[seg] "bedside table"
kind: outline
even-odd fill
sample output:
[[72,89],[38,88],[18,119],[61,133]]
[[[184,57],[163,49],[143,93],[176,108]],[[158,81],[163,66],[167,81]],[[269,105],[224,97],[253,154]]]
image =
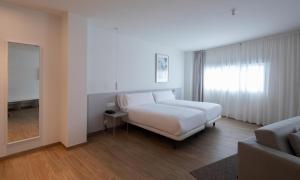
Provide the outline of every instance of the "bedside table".
[[[115,112],[117,113],[112,114],[104,113],[103,115],[104,117],[104,121],[109,121],[107,120],[113,121],[113,137],[115,134],[115,129],[116,121],[117,119],[126,117],[128,114],[127,112],[119,111]],[[127,130],[128,133],[128,124],[126,120]],[[105,128],[107,129],[106,125]]]

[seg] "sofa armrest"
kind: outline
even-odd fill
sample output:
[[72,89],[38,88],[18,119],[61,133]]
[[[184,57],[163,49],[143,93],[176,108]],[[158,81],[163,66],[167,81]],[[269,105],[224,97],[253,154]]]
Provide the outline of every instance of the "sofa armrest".
[[284,152],[279,151],[257,143],[255,139],[252,139],[247,141],[238,143],[238,158],[239,160],[238,165],[238,169],[239,173],[238,174],[239,180],[266,180],[270,179],[275,180],[280,180],[284,179],[291,180],[300,180],[300,158],[289,154]]

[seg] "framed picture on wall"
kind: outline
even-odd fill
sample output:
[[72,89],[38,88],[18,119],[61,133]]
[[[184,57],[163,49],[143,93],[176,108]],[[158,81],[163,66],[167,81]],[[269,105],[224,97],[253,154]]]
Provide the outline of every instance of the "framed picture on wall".
[[169,56],[157,53],[156,56],[156,83],[164,83],[168,82],[169,78]]

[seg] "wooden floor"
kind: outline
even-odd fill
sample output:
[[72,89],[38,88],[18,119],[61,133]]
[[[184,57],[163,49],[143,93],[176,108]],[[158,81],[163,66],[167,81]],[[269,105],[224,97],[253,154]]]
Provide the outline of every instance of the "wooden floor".
[[0,179],[18,180],[23,179],[33,180],[36,179],[55,179],[59,180],[68,179],[72,180],[83,179],[148,179],[194,179],[190,174],[191,171],[231,155],[237,152],[237,142],[253,135],[253,131],[257,126],[234,120],[224,119],[218,121],[215,128],[208,128],[203,132],[186,140],[178,145],[176,150],[172,148],[170,140],[135,127],[130,126],[128,134],[121,128],[116,131],[116,136],[113,137],[110,131],[97,134],[88,138],[88,143],[82,146],[70,150],[66,150],[60,145],[55,146],[20,156],[0,161]]
[[29,108],[27,109],[22,109],[9,112],[8,121],[8,142],[12,142],[30,138],[35,137],[39,135],[39,112],[38,108]]

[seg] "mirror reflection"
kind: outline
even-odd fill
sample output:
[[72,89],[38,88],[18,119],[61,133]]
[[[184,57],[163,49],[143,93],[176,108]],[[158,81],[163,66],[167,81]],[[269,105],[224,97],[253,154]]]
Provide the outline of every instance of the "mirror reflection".
[[40,48],[37,46],[19,43],[9,42],[8,45],[8,113],[8,143],[22,140],[39,136],[39,70]]

